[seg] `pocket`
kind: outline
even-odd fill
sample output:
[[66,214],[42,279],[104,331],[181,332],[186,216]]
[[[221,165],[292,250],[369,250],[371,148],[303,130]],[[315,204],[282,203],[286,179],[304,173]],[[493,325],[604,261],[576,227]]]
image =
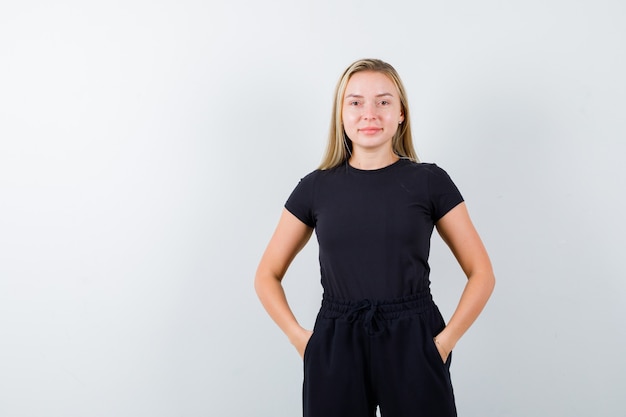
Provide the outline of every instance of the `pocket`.
[[430,357],[434,362],[438,364],[445,365],[446,362],[444,362],[440,354],[436,344],[434,340],[434,336],[429,335],[428,339],[426,342],[428,346],[427,347],[428,352]]
[[445,362],[442,358],[440,354],[434,338],[445,328],[446,324],[441,314],[436,306],[435,306],[428,315],[427,322],[427,330],[426,338],[427,350],[432,360],[439,365],[444,365],[449,366],[451,356],[451,352]]
[[317,343],[317,339],[322,336],[325,331],[325,324],[326,320],[318,317],[315,322],[312,332],[311,336],[308,341],[305,347],[303,355],[303,361],[308,360],[306,359],[313,354],[314,352],[313,348],[315,347],[315,343]]
[[303,359],[305,362],[308,356],[309,356],[309,352],[311,348],[312,344],[312,340],[313,341],[316,334],[316,331],[314,330],[306,344],[303,355]]
[[439,352],[439,350],[437,344],[434,339],[434,335],[431,339],[431,343],[434,352],[438,361],[444,365],[449,366],[451,358],[452,352],[450,352],[447,356],[446,360],[444,361]]

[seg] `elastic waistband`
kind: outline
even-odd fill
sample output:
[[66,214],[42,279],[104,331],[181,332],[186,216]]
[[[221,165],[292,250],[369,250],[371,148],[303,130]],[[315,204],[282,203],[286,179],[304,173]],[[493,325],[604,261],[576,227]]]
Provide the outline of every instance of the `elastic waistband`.
[[361,316],[365,317],[368,313],[375,314],[377,318],[384,320],[394,319],[417,314],[427,311],[433,307],[433,301],[430,291],[423,292],[396,299],[388,300],[372,300],[368,299],[358,300],[343,300],[324,295],[320,312],[321,317],[330,319],[337,318],[344,316],[351,320],[357,319]]

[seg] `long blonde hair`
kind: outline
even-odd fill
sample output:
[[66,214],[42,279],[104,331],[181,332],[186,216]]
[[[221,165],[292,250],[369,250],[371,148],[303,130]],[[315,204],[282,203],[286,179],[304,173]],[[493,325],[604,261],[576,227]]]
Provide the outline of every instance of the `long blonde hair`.
[[394,84],[398,91],[404,117],[404,121],[399,127],[392,141],[393,152],[397,155],[417,162],[419,160],[413,146],[408,103],[405,89],[397,72],[390,64],[378,59],[362,59],[353,63],[345,70],[336,87],[327,146],[323,160],[318,169],[323,170],[330,169],[340,165],[349,158],[352,147],[352,143],[346,134],[342,124],[342,110],[344,97],[348,82],[355,73],[363,71],[371,71],[385,74]]

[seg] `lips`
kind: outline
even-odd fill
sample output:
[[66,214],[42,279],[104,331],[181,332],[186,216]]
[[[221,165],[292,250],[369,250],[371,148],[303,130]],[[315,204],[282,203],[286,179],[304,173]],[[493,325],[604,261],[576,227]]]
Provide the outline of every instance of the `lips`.
[[373,127],[365,127],[365,128],[358,129],[361,133],[370,135],[375,134],[381,131],[382,130],[381,128]]

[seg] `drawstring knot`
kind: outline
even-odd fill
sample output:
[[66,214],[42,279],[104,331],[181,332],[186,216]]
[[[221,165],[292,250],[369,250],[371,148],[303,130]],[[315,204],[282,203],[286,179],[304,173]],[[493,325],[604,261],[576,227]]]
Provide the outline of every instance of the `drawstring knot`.
[[348,321],[353,322],[358,319],[363,311],[366,311],[363,324],[366,331],[369,336],[375,336],[381,334],[384,330],[383,326],[379,322],[377,313],[378,311],[378,305],[368,300],[363,300],[358,303],[350,310],[347,313],[346,317]]

